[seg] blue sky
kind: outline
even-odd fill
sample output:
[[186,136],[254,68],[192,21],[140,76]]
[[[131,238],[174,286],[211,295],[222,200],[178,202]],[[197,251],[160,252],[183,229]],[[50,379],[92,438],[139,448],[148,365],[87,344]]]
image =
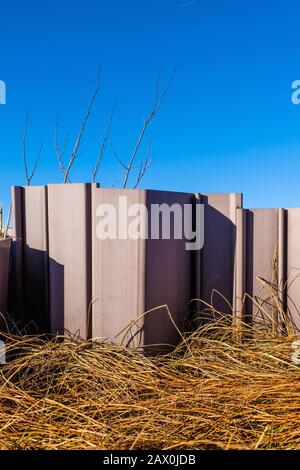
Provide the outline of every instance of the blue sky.
[[[70,176],[73,182],[89,182],[114,98],[118,99],[111,139],[121,158],[128,160],[145,116],[151,107],[157,73],[161,73],[162,83],[166,83],[176,63],[177,74],[163,107],[149,130],[154,161],[141,186],[147,188],[199,192],[243,192],[245,207],[300,206],[300,107],[291,103],[291,83],[300,78],[299,20],[300,4],[295,1],[262,2],[255,0],[155,0],[13,1],[1,3],[0,30],[0,78],[7,84],[7,105],[0,105],[0,199],[7,208],[10,196],[10,186],[24,184],[21,141],[26,111],[30,111],[28,138],[29,161],[33,161],[40,145],[44,141],[44,150],[33,184],[62,182],[54,149],[54,131],[57,112],[60,116],[60,133],[62,140],[67,132],[74,138],[96,82],[98,65],[102,64],[102,87],[86,131],[78,158]],[[98,179],[104,187],[113,184],[123,171],[110,149],[106,155]]]

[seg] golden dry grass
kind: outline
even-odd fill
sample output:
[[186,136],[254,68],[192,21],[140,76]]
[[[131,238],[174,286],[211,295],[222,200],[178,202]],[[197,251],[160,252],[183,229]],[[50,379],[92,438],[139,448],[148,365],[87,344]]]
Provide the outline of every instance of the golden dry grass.
[[248,333],[239,341],[230,326],[223,319],[202,327],[186,337],[175,351],[165,356],[147,357],[136,351],[106,343],[84,342],[74,339],[47,341],[41,338],[12,338],[8,339],[9,355],[17,351],[18,355],[0,370],[0,447],[6,449],[199,449],[300,449],[300,368],[290,363],[292,336],[273,337],[257,332],[254,336],[251,328],[244,326]]

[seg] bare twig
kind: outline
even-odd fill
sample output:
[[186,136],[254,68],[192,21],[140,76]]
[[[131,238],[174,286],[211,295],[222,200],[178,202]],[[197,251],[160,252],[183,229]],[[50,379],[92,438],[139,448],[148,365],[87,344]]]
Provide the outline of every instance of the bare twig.
[[127,166],[126,165],[120,158],[112,142],[111,143],[111,148],[113,152],[115,157],[117,160],[125,170],[127,170]]
[[[66,169],[63,162],[63,156],[65,153],[67,148],[69,135],[66,136],[64,146],[61,150],[59,147],[58,140],[58,126],[59,122],[58,121],[58,116],[57,118],[55,130],[55,149],[59,164],[61,172],[65,177],[66,171]],[[70,180],[69,177],[67,182],[70,183]]]
[[8,238],[7,237],[10,224],[11,220],[12,212],[12,203],[10,203],[8,215],[5,229],[4,234],[4,239]]
[[[136,189],[136,188],[148,169],[151,165],[153,161],[153,160],[150,156],[150,138],[149,140],[145,160],[142,156],[142,158],[139,165],[132,166],[132,170],[134,170],[138,169],[139,171],[137,179],[135,184],[132,189]],[[122,174],[112,185],[112,187],[116,187],[123,178],[127,170],[127,168],[126,164],[122,161],[112,143],[111,141],[111,148],[113,152],[115,157],[120,164],[123,168],[123,170]]]
[[133,164],[144,137],[146,131],[149,125],[153,119],[159,111],[162,104],[169,90],[173,80],[176,73],[176,68],[175,68],[163,93],[160,96],[160,75],[158,75],[156,83],[156,90],[154,102],[152,109],[150,113],[144,122],[143,126],[136,143],[132,154],[126,169],[125,175],[123,183],[123,188],[127,188],[126,187],[128,183],[129,176],[133,168]]
[[69,162],[66,169],[64,179],[64,183],[67,183],[70,171],[78,152],[82,137],[94,103],[100,88],[100,73],[98,76],[98,80],[96,88],[93,94],[83,121],[77,137],[75,143]]
[[142,158],[141,161],[139,171],[136,182],[133,187],[135,190],[147,171],[149,169],[153,162],[153,160],[150,155],[150,145],[151,141],[149,138],[149,140],[146,152],[145,158]]
[[100,68],[99,68],[97,85],[93,93],[91,98],[85,115],[78,133],[76,138],[72,152],[67,165],[64,165],[62,157],[65,152],[67,144],[67,138],[63,150],[59,149],[58,143],[57,132],[57,125],[56,127],[55,148],[59,163],[60,169],[63,175],[64,179],[64,183],[69,183],[71,182],[69,177],[70,171],[78,154],[78,152],[84,132],[87,123],[89,118],[95,101],[97,96],[100,89]]
[[110,135],[113,118],[116,106],[116,101],[115,99],[113,106],[110,117],[108,125],[107,130],[103,139],[102,142],[98,156],[96,162],[94,169],[93,167],[92,182],[94,183],[96,179],[98,173],[108,144]]
[[27,112],[25,120],[23,136],[22,142],[23,152],[23,161],[25,172],[26,182],[28,186],[30,186],[32,178],[33,178],[36,172],[37,166],[39,162],[42,153],[43,147],[43,142],[41,145],[31,173],[29,173],[27,159],[27,153],[26,142],[28,126],[29,118],[29,112]]

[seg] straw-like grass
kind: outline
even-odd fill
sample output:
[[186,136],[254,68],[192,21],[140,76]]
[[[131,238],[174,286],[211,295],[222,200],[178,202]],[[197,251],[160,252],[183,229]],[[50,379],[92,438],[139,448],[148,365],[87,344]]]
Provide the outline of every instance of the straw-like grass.
[[291,343],[293,338],[289,335],[279,337],[253,331],[252,327],[244,325],[245,334],[239,340],[228,321],[223,319],[207,324],[186,337],[175,351],[165,356],[150,357],[124,347],[92,341],[84,342],[69,338],[63,342],[57,338],[51,341],[41,338],[7,338],[9,354],[19,353],[0,370],[0,448],[5,449],[188,449],[300,449],[300,367],[291,363]]

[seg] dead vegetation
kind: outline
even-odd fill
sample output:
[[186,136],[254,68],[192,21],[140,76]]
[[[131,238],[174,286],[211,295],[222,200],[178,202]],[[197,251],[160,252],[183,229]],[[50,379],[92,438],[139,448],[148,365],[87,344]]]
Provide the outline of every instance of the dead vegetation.
[[[232,316],[222,314],[208,304],[195,300],[195,310],[201,306],[201,315],[190,328],[191,332],[184,335],[178,347],[170,353],[158,356],[144,354],[139,350],[116,345],[100,339],[86,341],[71,336],[51,338],[16,334],[3,334],[7,349],[8,363],[0,368],[0,449],[80,450],[112,450],[231,449],[242,450],[265,449],[300,449],[300,342],[288,313],[283,311],[282,295],[272,282],[259,279],[264,287],[265,295],[260,299],[252,299],[256,312],[251,323],[232,321]],[[12,331],[11,325],[6,322],[6,329]],[[250,298],[246,294],[244,302]]]
[[294,338],[288,334],[279,337],[256,330],[252,327],[243,324],[243,338],[239,341],[228,318],[222,318],[202,326],[197,331],[186,336],[177,349],[168,355],[157,357],[146,356],[137,351],[104,342],[84,342],[74,338],[56,338],[51,341],[38,337],[7,337],[8,353],[11,359],[0,371],[0,446],[4,449],[230,449],[300,449],[300,368],[291,362],[291,344]]

